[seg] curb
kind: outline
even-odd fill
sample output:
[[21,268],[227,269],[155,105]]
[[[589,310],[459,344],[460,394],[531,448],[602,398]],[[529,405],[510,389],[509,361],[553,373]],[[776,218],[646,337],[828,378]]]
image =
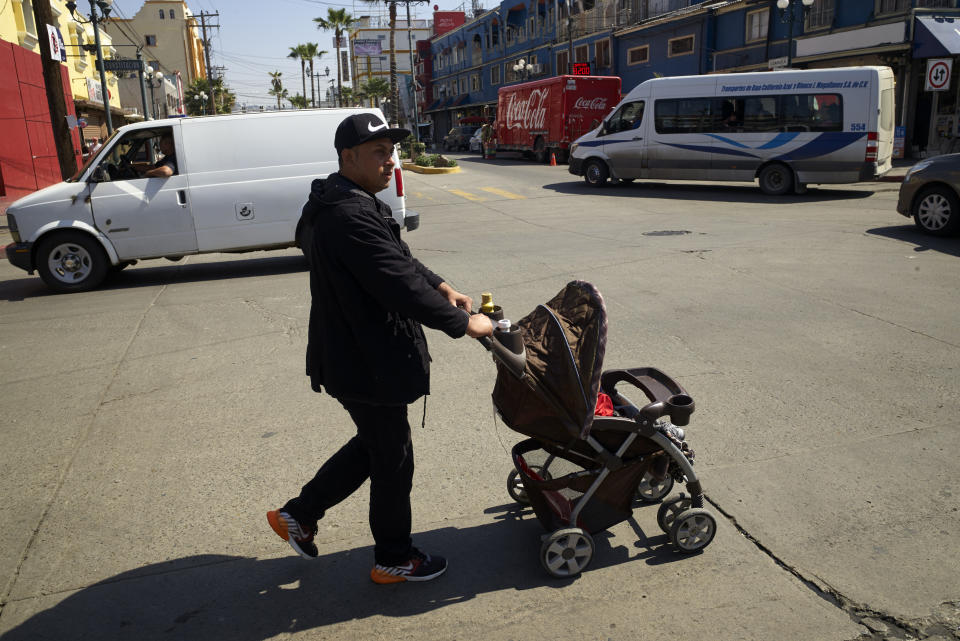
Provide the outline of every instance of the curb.
[[416,165],[412,163],[402,163],[402,169],[412,171],[415,173],[428,174],[449,174],[462,172],[460,166],[448,167],[427,167]]

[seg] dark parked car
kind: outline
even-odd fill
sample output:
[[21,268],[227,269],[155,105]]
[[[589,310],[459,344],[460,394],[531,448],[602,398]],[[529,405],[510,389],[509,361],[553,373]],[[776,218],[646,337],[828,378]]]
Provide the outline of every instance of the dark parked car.
[[459,150],[468,150],[470,140],[473,135],[480,127],[476,125],[460,125],[452,128],[443,141],[443,146],[444,150],[454,151]]
[[927,233],[940,236],[955,235],[960,229],[960,154],[949,154],[922,160],[915,164],[906,174],[900,188],[897,211],[906,217],[913,217],[918,228]]

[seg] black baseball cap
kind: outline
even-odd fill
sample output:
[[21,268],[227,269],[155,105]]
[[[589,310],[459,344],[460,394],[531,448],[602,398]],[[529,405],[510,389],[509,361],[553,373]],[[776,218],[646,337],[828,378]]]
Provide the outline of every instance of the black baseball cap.
[[411,134],[410,130],[399,128],[392,128],[377,115],[373,113],[359,113],[347,117],[339,125],[336,131],[334,143],[336,151],[340,154],[343,149],[351,148],[371,140],[383,138],[389,138],[395,144],[403,140]]

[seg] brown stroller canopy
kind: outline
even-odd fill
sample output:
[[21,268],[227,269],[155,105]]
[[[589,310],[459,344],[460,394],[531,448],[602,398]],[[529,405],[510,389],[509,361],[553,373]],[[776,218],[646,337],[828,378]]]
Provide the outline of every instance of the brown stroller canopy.
[[607,333],[606,312],[602,297],[593,285],[584,281],[572,281],[554,297],[517,322],[521,329],[526,355],[525,375],[523,380],[518,379],[504,366],[498,363],[498,375],[493,394],[494,403],[507,425],[517,432],[557,442],[566,442],[572,437],[586,438],[592,426],[599,388]]

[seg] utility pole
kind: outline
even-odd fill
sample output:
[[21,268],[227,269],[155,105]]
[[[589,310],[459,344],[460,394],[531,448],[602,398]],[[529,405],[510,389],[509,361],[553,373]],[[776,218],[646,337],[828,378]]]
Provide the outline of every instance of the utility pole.
[[202,12],[196,17],[200,18],[202,35],[201,40],[204,48],[205,58],[206,75],[210,92],[209,98],[210,102],[209,105],[210,113],[215,115],[217,112],[214,97],[212,73],[210,58],[210,40],[207,36],[207,28],[219,28],[220,24],[207,24],[206,19],[219,18],[219,11],[212,13]]
[[33,0],[33,10],[37,33],[45,43],[40,45],[44,80],[53,133],[61,174],[64,180],[77,172],[76,153],[72,146],[72,135],[66,119],[66,106],[60,60],[53,60],[46,25],[55,25],[49,0]]
[[136,56],[140,63],[140,67],[137,73],[139,80],[139,84],[145,120],[146,119],[153,119],[152,110],[148,110],[146,94],[146,90],[144,76],[144,71],[145,67],[142,52],[142,47],[138,46]]
[[[413,110],[413,131],[415,140],[419,142],[418,123],[418,119],[416,101],[416,78],[413,49],[415,45],[413,40],[410,7],[411,4],[420,4],[428,0],[387,0],[395,4],[406,4],[407,30],[407,44],[410,60],[411,86],[413,90],[412,104]],[[399,121],[400,106],[399,101],[399,89],[397,88],[397,94],[391,97],[393,112],[396,116],[396,120]],[[476,0],[474,2],[476,6]]]

